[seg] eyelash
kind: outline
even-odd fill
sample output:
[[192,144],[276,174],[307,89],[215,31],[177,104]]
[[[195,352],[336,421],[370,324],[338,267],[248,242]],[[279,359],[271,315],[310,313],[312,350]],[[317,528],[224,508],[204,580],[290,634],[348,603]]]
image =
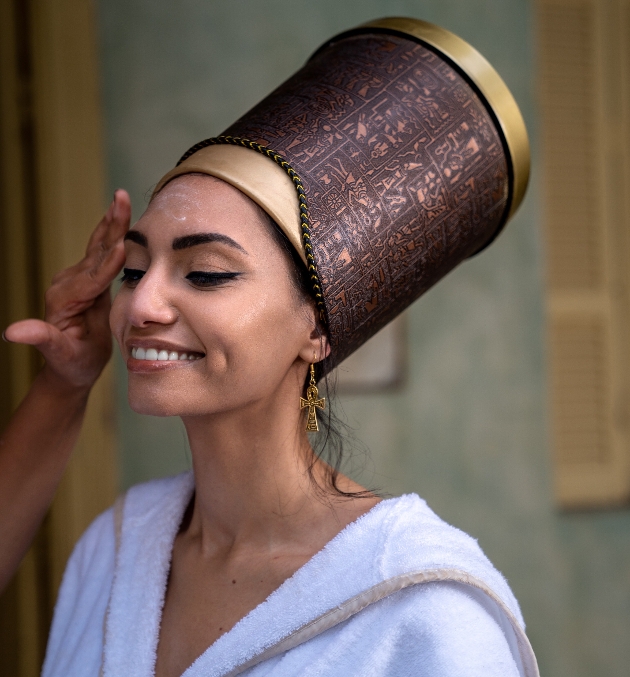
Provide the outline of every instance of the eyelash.
[[[239,276],[239,273],[233,272],[217,272],[213,273],[198,271],[193,271],[186,276],[186,279],[190,281],[197,287],[211,287],[220,285]],[[120,280],[122,283],[126,283],[132,285],[140,281],[146,272],[136,269],[123,268],[123,275]]]

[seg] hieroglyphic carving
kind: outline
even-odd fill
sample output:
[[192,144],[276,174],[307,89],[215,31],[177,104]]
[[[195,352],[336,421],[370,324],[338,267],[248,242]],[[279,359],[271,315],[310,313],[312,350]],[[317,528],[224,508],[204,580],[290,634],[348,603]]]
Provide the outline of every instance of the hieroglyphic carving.
[[325,297],[333,354],[328,367],[339,363],[460,262],[483,246],[500,229],[508,200],[508,167],[501,139],[486,108],[464,77],[433,51],[398,35],[366,35],[349,36],[327,47],[253,109],[226,130],[225,134],[247,138],[271,147],[285,157],[302,177],[310,207],[312,242]]

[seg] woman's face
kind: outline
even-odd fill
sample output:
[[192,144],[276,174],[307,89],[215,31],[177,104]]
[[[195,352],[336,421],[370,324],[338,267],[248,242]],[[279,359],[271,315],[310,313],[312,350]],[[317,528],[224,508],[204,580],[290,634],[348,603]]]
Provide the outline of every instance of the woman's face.
[[215,178],[199,175],[187,175],[171,181],[153,200],[144,214],[127,236],[124,281],[111,309],[110,324],[128,368],[130,406],[143,414],[189,416],[219,413],[265,402],[286,388],[301,390],[308,362],[324,357],[316,326],[314,306],[298,294],[291,280],[291,262],[272,237],[270,226],[259,208],[237,189]]

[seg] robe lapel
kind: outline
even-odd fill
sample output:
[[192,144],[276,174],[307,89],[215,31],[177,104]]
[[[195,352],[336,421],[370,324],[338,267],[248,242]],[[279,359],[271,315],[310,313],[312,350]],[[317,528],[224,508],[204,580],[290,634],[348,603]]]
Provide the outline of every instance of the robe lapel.
[[[194,487],[193,474],[186,474],[130,489],[125,499],[120,544],[106,628],[103,676],[108,677],[153,677],[161,617],[174,540]],[[391,501],[384,501],[340,533],[268,598],[207,649],[185,672],[183,677],[212,677],[226,674],[261,654],[329,610],[378,581],[379,540],[375,538],[374,521],[387,514],[386,505]],[[348,537],[357,545],[362,556],[349,558]]]
[[217,677],[240,672],[239,666],[243,667],[326,613],[380,581],[380,560],[382,551],[380,538],[374,538],[374,534],[384,534],[386,530],[379,529],[377,525],[389,517],[391,500],[380,503],[368,513],[349,525],[265,600],[234,626],[229,632],[222,636],[191,665],[182,677]]
[[130,489],[126,496],[123,512],[122,530],[106,629],[103,673],[104,677],[152,677],[154,673],[160,622],[173,545],[185,509],[191,497],[194,485],[192,474],[188,473],[179,476]]

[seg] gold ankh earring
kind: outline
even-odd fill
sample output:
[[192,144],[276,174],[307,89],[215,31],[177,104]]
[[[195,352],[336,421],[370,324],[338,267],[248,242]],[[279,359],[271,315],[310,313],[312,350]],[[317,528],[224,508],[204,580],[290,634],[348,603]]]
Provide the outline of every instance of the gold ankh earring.
[[310,382],[307,391],[307,399],[300,397],[300,408],[303,409],[308,407],[308,413],[306,431],[311,432],[317,432],[319,431],[316,412],[316,408],[325,409],[325,398],[319,398],[318,389],[316,385],[314,364],[310,364]]

